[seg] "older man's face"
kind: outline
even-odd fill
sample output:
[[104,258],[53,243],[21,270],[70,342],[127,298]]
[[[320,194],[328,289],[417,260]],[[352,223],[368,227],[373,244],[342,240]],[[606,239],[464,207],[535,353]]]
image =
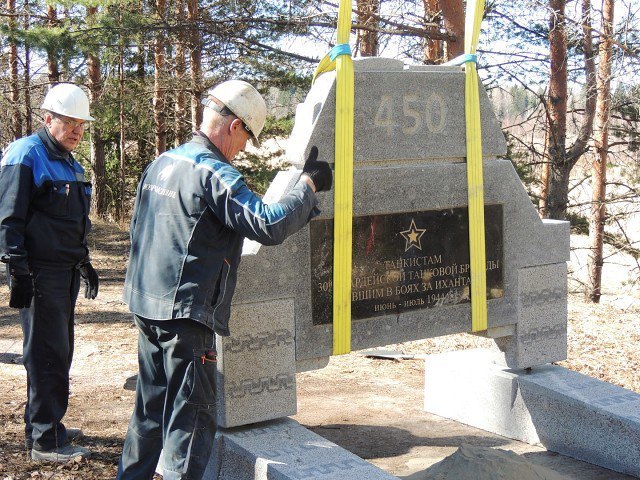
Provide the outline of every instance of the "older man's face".
[[50,133],[67,152],[72,152],[77,146],[81,140],[85,129],[89,125],[87,121],[56,114],[47,113],[45,116],[45,123]]
[[236,118],[232,123],[229,129],[230,137],[230,156],[229,160],[233,159],[240,152],[245,150],[247,142],[250,138],[248,133],[242,125],[242,121]]

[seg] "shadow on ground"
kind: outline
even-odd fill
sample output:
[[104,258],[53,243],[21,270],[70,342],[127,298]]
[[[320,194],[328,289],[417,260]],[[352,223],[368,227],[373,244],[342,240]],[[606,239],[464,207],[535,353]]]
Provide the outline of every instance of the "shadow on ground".
[[0,363],[9,364],[22,364],[22,355],[17,353],[3,352],[5,353],[0,353]]
[[395,427],[372,425],[335,424],[331,425],[306,426],[309,430],[365,459],[370,459],[396,457],[409,452],[416,447],[456,447],[463,443],[488,447],[498,447],[506,444],[509,440],[498,437],[490,436],[462,435],[458,436],[417,436],[407,430]]

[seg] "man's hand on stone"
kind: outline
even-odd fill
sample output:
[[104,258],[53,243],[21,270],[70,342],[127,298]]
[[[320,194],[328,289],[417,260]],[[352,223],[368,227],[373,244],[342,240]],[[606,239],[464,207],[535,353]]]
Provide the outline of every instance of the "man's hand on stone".
[[330,165],[326,162],[317,160],[318,152],[318,148],[314,145],[311,149],[303,168],[303,174],[305,174],[311,179],[315,186],[316,192],[331,190],[333,175]]
[[79,267],[79,271],[81,276],[84,281],[85,285],[85,298],[90,299],[95,299],[98,293],[99,285],[99,278],[95,270],[89,261]]
[[22,274],[20,275],[11,275],[10,281],[11,285],[9,305],[12,308],[28,308],[30,307],[34,292],[32,278],[30,274]]

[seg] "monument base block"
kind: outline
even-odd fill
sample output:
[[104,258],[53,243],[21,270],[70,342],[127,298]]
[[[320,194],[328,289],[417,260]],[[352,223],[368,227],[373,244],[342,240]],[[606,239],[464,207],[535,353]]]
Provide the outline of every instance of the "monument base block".
[[425,367],[425,396],[424,407],[426,411],[504,436],[533,444],[540,444],[552,451],[623,473],[640,476],[640,394],[554,365],[545,365],[526,370],[512,370],[507,368],[500,353],[487,350],[467,350],[427,356]]
[[[216,435],[216,452],[203,478],[207,480],[217,479],[224,480],[389,480],[398,478],[393,476],[346,450],[310,431],[292,419],[283,418],[277,420],[231,429],[220,429]],[[215,464],[216,459],[221,463]],[[219,477],[215,472],[219,470]]]

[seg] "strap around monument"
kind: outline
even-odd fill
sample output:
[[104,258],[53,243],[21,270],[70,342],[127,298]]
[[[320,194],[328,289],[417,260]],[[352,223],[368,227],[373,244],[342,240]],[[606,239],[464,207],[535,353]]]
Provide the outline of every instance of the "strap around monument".
[[[481,124],[477,69],[475,61],[466,61],[465,66],[465,111],[469,224],[471,295],[471,303],[472,331],[477,332],[486,330],[488,326],[486,291],[486,268],[483,179]],[[474,56],[478,43],[484,9],[484,0],[468,0],[466,14],[465,39],[465,55]]]
[[444,66],[453,66],[462,65],[469,62],[477,64],[477,54],[468,54],[468,53],[459,56],[449,61],[442,64]]
[[339,43],[332,48],[321,60],[316,68],[313,76],[312,83],[314,82],[317,76],[323,73],[331,71],[336,69],[336,60],[339,56],[343,55],[352,56],[352,52],[348,43]]
[[352,56],[352,52],[348,43],[336,44],[331,50],[330,50],[328,54],[331,61],[333,61],[340,55],[347,55]]
[[334,220],[333,297],[333,355],[349,353],[351,349],[351,303],[353,183],[354,103],[354,77],[353,60],[347,53],[344,44],[348,46],[351,24],[352,4],[351,0],[341,0],[338,17],[337,46],[337,53],[334,61],[336,70],[335,156]]

